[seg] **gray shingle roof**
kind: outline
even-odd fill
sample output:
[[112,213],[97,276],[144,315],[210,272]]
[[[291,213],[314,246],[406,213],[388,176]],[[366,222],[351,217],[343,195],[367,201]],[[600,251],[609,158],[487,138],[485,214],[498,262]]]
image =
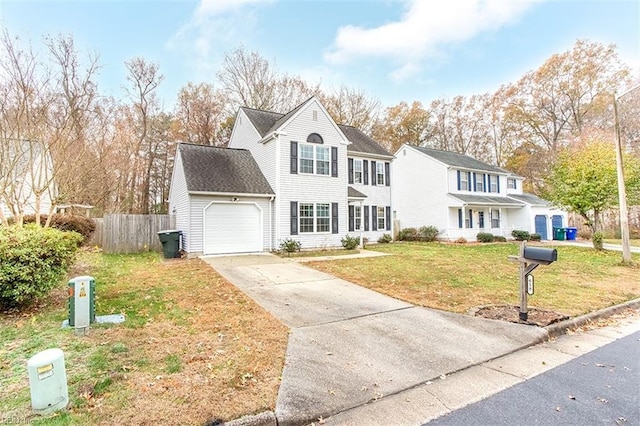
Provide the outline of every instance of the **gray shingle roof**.
[[[261,138],[276,130],[301,108],[313,99],[312,97],[295,108],[286,114],[282,114],[268,111],[254,109],[246,107],[241,108],[247,116],[259,133]],[[358,129],[352,126],[343,125],[339,125],[340,129],[351,143],[348,147],[348,151],[353,152],[367,153],[384,156],[392,157],[392,154],[368,136]]]
[[533,194],[527,193],[521,194],[509,194],[508,197],[524,202],[531,205],[549,206],[551,204],[546,200],[541,198]]
[[347,148],[348,152],[356,152],[373,154],[392,157],[392,154],[368,136],[358,129],[352,126],[343,125],[339,125],[339,127],[347,138],[347,140],[352,143]]
[[453,152],[434,149],[430,148],[413,146],[415,147],[412,147],[427,155],[447,165],[459,168],[466,169],[484,171],[496,173],[510,173],[502,169],[483,162],[466,155]]
[[449,193],[448,195],[457,199],[467,204],[483,205],[523,207],[523,204],[517,201],[505,196],[486,196],[467,194],[457,194]]
[[359,191],[350,186],[348,186],[348,197],[351,198],[367,198],[367,196]]
[[180,144],[178,148],[181,155],[188,191],[229,193],[242,194],[270,194],[274,193],[251,154],[248,150],[188,144]]

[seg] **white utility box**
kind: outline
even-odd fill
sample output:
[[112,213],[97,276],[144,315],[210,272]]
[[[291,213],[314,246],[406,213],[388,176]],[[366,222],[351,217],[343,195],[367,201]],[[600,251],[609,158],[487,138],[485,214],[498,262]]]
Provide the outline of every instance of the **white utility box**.
[[27,363],[31,398],[33,412],[36,414],[48,414],[66,408],[69,401],[63,350],[56,348],[51,348],[38,353],[30,358]]

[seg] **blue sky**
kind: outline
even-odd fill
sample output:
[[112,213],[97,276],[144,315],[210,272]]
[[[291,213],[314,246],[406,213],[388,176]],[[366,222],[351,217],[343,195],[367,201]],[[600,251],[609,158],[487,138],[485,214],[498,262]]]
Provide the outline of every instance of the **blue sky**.
[[45,35],[72,34],[80,51],[99,53],[102,66],[98,80],[101,93],[122,97],[126,78],[124,62],[136,56],[157,62],[165,79],[158,92],[167,109],[172,109],[178,90],[188,82],[215,82],[215,75],[224,53],[242,45],[249,50],[255,50],[287,74],[298,75],[311,82],[321,82],[324,88],[346,86],[363,89],[386,107],[402,101],[422,101],[425,105],[435,98],[477,94],[494,91],[503,83],[514,82],[523,74],[540,66],[550,55],[569,49],[578,37],[618,45],[621,58],[640,73],[640,0],[323,0],[98,0],[70,1],[0,0],[0,24],[7,27],[12,35],[31,41],[36,48]]

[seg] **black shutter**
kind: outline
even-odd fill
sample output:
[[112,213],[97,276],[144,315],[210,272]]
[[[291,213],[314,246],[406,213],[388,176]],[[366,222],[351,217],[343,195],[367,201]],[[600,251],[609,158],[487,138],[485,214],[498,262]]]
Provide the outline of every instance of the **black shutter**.
[[463,228],[462,211],[462,209],[458,209],[458,216],[459,228]]
[[500,193],[500,176],[498,175],[496,175],[497,183],[497,192]]
[[291,215],[290,224],[290,234],[293,235],[298,235],[298,203],[295,201],[291,201],[290,206],[290,217]]
[[488,192],[487,187],[487,174],[483,174],[483,188],[484,192]]
[[348,228],[349,232],[354,231],[355,227],[354,222],[355,224],[355,206],[351,205],[349,206],[348,207]]
[[372,223],[371,226],[372,231],[376,231],[377,229],[377,206],[371,206]]
[[385,162],[385,184],[386,186],[390,186],[390,164],[389,162]]
[[461,174],[460,170],[457,170],[457,187],[460,192],[461,189]]
[[338,177],[338,148],[336,147],[331,147],[331,176],[334,177]]
[[390,206],[386,206],[385,210],[385,214],[386,230],[391,230],[391,210]]
[[291,141],[290,146],[290,173],[293,174],[297,174],[298,157],[297,146],[297,142]]
[[368,185],[368,164],[369,164],[368,160],[363,160],[363,183],[364,185]]
[[473,210],[469,209],[468,211],[469,223],[469,228],[473,228]]
[[364,231],[369,231],[369,206],[363,206],[364,222]]
[[477,175],[474,171],[473,176],[473,191],[476,192],[477,190]]
[[371,161],[371,185],[377,185],[376,172],[376,163],[375,161]]
[[338,208],[338,203],[332,203],[331,205],[332,225],[332,234],[337,234],[339,233],[339,229],[338,227],[339,223]]
[[353,164],[353,160],[354,159],[350,158],[348,160],[348,182],[349,184],[353,184],[354,182],[354,175]]

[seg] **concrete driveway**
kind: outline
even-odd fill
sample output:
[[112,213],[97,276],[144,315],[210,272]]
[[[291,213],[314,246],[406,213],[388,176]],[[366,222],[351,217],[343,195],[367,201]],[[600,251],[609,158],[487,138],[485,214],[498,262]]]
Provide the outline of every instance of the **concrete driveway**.
[[257,255],[214,257],[203,258],[223,276],[291,328],[284,369],[275,412],[279,425],[299,425],[306,424],[385,397],[545,340],[548,332],[540,328],[472,317],[417,307],[312,269],[290,260],[271,255]]

